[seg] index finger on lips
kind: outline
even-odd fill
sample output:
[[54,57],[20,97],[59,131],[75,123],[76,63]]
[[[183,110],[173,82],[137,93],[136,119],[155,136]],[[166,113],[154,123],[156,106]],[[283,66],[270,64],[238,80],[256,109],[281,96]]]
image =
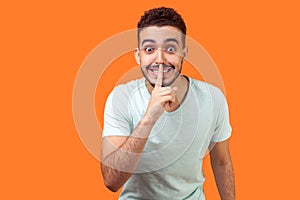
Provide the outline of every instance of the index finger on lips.
[[161,87],[162,86],[163,74],[163,66],[164,65],[160,64],[158,69],[158,73],[156,82],[155,87]]

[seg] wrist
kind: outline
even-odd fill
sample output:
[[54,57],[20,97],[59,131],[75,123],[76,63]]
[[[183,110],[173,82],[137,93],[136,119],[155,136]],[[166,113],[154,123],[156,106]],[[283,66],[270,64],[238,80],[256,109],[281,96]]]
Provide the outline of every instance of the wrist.
[[150,116],[151,115],[146,114],[141,120],[139,124],[142,128],[143,127],[153,126],[155,122]]
[[140,139],[144,138],[144,139],[148,138],[149,135],[155,123],[148,115],[145,115],[140,121],[136,127],[135,130],[132,135],[134,137],[140,138]]

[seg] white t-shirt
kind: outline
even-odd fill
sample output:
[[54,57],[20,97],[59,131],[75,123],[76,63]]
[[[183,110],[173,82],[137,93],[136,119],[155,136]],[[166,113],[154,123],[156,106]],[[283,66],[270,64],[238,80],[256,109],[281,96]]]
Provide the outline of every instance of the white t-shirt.
[[[229,122],[228,107],[225,97],[219,89],[207,83],[189,78],[189,88],[184,100],[178,109],[172,112],[164,112],[153,127],[142,154],[139,163],[135,172],[124,185],[119,200],[144,199],[153,199],[157,200],[174,199],[205,199],[202,187],[205,179],[202,172],[202,159],[206,155],[209,145],[214,142],[220,142],[229,138],[231,134],[231,127]],[[150,96],[145,84],[145,78],[141,78],[115,87],[108,97],[105,108],[103,137],[110,136],[129,136],[142,118],[147,108]],[[119,170],[123,170],[121,164]]]

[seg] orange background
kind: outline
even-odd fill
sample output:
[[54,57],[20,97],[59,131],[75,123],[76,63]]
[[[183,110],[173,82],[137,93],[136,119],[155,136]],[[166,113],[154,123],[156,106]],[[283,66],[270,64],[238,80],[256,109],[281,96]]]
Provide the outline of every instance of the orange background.
[[[0,199],[117,199],[117,194],[112,193],[104,187],[98,161],[91,156],[80,141],[73,121],[72,110],[72,91],[75,78],[82,62],[93,48],[110,36],[128,29],[135,28],[137,21],[144,10],[163,5],[173,7],[181,13],[188,27],[188,35],[193,38],[205,48],[218,66],[224,82],[229,106],[233,134],[230,142],[236,180],[237,199],[300,199],[298,188],[300,176],[299,171],[299,121],[299,49],[300,43],[299,34],[299,5],[294,1],[250,1],[246,2],[236,1],[177,1],[173,0],[163,1],[112,1],[96,1],[19,1],[1,2],[0,11],[1,29],[0,33],[1,63],[0,81],[1,101],[1,129],[0,150],[1,154],[0,177]],[[217,191],[207,157],[204,162],[204,169],[207,180],[204,187],[206,192],[207,199],[218,199]],[[122,70],[126,71],[127,63],[135,64],[131,56],[115,61],[123,63]],[[121,75],[116,67],[110,72],[116,76],[110,78],[112,83],[116,82]],[[96,105],[99,119],[103,101]],[[101,99],[98,92],[96,99]],[[108,89],[102,92],[107,95]]]

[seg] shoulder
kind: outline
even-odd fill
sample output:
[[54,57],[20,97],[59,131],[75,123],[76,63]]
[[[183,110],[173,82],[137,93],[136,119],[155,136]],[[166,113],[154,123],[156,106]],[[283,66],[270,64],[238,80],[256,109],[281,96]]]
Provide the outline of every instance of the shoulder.
[[191,78],[189,78],[190,82],[191,89],[198,94],[204,95],[209,97],[213,99],[214,100],[221,100],[225,98],[225,97],[222,91],[217,87],[209,83],[201,81],[202,80],[198,80]]
[[111,95],[114,94],[112,95],[130,96],[138,90],[141,90],[144,86],[145,88],[145,82],[144,78],[140,78],[140,79],[133,80],[124,84],[122,84],[115,86],[111,93]]

